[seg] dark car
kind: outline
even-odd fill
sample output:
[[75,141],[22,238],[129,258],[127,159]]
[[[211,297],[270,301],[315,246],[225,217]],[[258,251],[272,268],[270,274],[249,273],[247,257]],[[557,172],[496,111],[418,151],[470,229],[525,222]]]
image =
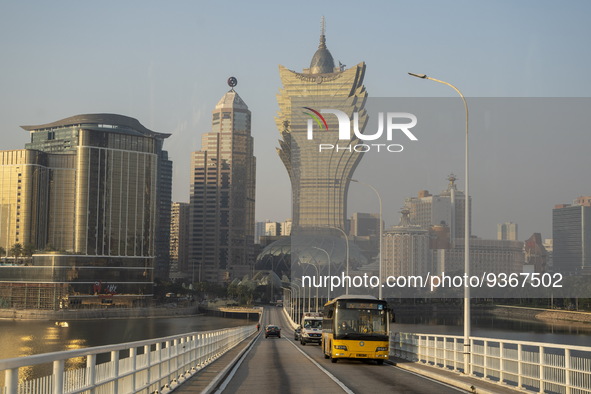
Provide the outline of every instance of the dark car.
[[267,325],[265,329],[265,338],[267,338],[270,336],[275,336],[279,338],[281,338],[281,328],[275,325]]

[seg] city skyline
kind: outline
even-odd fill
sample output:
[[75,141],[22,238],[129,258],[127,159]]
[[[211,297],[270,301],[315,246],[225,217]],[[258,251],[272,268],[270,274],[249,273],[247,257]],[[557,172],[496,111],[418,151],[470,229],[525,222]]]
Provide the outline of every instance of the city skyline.
[[[467,97],[589,97],[591,78],[586,71],[591,62],[589,52],[582,49],[591,29],[584,20],[591,6],[581,0],[564,3],[528,1],[516,3],[505,1],[492,4],[482,2],[377,4],[362,15],[353,12],[353,3],[341,2],[315,5],[313,14],[307,6],[289,8],[291,19],[282,18],[287,7],[266,7],[264,2],[253,5],[234,4],[231,10],[242,18],[233,18],[219,5],[182,3],[173,8],[151,3],[112,5],[70,4],[65,10],[40,2],[34,7],[7,3],[1,4],[2,36],[0,43],[5,50],[0,99],[3,109],[0,121],[5,137],[1,149],[21,149],[30,136],[18,129],[22,124],[42,124],[77,113],[121,113],[141,120],[149,128],[171,133],[166,146],[174,166],[173,201],[189,201],[190,152],[200,149],[200,135],[210,131],[209,112],[229,76],[235,76],[253,114],[254,154],[258,157],[256,218],[280,221],[291,217],[291,189],[288,177],[274,149],[278,146],[274,117],[278,109],[275,98],[280,88],[277,66],[285,63],[292,69],[303,69],[317,43],[320,16],[327,16],[327,42],[337,61],[350,65],[367,62],[366,86],[371,97],[413,97],[448,96],[458,100],[447,88],[407,77],[406,71],[423,72],[456,84]],[[471,122],[472,140],[471,196],[474,203],[473,234],[490,239],[495,238],[497,224],[507,221],[518,223],[523,240],[538,231],[545,238],[551,238],[552,206],[591,193],[585,182],[589,160],[584,148],[591,142],[582,129],[570,134],[562,130],[555,135],[528,130],[518,135],[483,135],[481,126]],[[396,191],[383,190],[385,225],[396,224],[404,200],[423,188],[435,193],[444,189],[447,173],[463,174],[462,160],[437,167],[434,158],[426,158],[424,168],[412,169]],[[351,186],[349,194],[361,195],[366,205],[350,203],[347,218],[354,212],[377,212],[371,191]],[[461,135],[454,136],[452,144],[461,157]],[[203,39],[213,30],[222,46]],[[405,166],[406,152],[394,160],[394,166]],[[89,26],[107,26],[98,33]],[[462,116],[460,104],[452,110]],[[431,138],[423,133],[422,142]]]

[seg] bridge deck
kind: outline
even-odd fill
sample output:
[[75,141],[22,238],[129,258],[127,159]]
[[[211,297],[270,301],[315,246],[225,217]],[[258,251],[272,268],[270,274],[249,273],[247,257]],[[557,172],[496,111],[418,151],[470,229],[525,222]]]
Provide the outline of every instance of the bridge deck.
[[[392,358],[390,365],[379,366],[371,362],[340,360],[336,365],[325,359],[318,345],[310,344],[303,346],[293,340],[293,331],[279,308],[265,308],[262,326],[273,323],[282,326],[282,337],[265,339],[263,334],[254,340],[252,348],[247,351],[240,366],[233,375],[231,380],[218,379],[225,385],[225,393],[267,392],[296,393],[328,393],[345,392],[352,393],[397,392],[414,393],[437,392],[438,394],[464,392],[473,392],[471,385],[479,393],[515,393],[515,390],[505,385],[501,385],[437,368]],[[174,392],[183,393],[201,393],[225,369],[250,342],[248,339],[182,384]]]

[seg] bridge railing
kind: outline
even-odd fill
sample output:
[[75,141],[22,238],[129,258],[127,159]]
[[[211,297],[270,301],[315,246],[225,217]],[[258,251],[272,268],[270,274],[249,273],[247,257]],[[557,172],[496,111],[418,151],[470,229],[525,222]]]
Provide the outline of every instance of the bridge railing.
[[[11,359],[0,360],[0,371],[5,370],[5,386],[0,389],[0,394],[10,394],[33,393],[48,394],[79,393],[108,394],[144,392],[148,393],[169,391],[256,331],[255,325],[211,331],[198,332],[142,341],[43,354]],[[52,363],[53,374],[29,380],[24,380],[25,371],[31,366]],[[65,368],[66,365],[83,365],[79,368]]]
[[[477,377],[535,392],[546,392],[572,394],[591,393],[591,347],[572,346],[546,343],[516,341],[477,337],[470,337],[470,370],[468,374]],[[464,372],[463,356],[464,342],[462,336],[445,336],[425,334],[397,333],[391,337],[391,355],[406,360],[423,363],[453,371]]]

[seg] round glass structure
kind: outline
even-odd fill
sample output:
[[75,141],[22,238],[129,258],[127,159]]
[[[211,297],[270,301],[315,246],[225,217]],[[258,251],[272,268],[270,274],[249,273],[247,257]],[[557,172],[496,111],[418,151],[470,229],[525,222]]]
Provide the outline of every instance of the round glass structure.
[[[255,270],[272,270],[281,278],[286,275],[290,280],[294,271],[309,275],[320,274],[318,275],[339,274],[346,271],[347,243],[343,237],[327,234],[302,234],[280,239],[267,246],[258,256],[255,265]],[[368,263],[367,259],[362,253],[360,248],[350,240],[348,244],[349,252],[349,271]]]

